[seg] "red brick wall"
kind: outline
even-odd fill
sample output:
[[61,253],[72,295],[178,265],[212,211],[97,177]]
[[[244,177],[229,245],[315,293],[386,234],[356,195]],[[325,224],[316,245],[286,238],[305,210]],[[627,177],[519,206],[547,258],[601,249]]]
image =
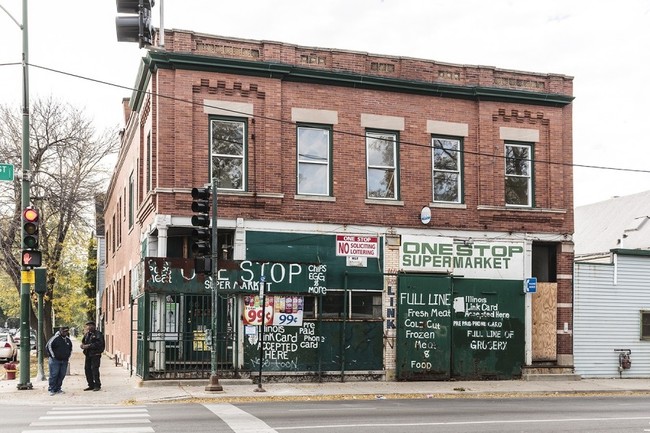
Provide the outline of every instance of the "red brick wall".
[[[203,112],[203,99],[253,103],[256,118],[248,123],[248,191],[255,193],[284,193],[284,199],[220,195],[220,215],[227,218],[278,218],[341,224],[375,224],[399,226],[420,226],[418,217],[421,207],[432,201],[430,134],[426,130],[426,119],[469,124],[469,136],[464,139],[464,196],[467,210],[434,208],[433,228],[572,233],[572,171],[570,165],[544,163],[571,161],[572,146],[570,135],[565,130],[566,109],[550,107],[534,107],[511,103],[483,102],[296,83],[253,77],[240,77],[213,73],[162,70],[160,82],[175,82],[168,75],[178,76],[173,88],[162,92],[172,91],[175,98],[193,101],[194,105],[176,100],[158,99],[160,119],[157,138],[158,186],[165,188],[187,188],[208,182],[208,115]],[[296,127],[291,121],[291,109],[295,107],[338,111],[339,124],[333,125],[333,202],[293,200],[296,189]],[[400,196],[403,206],[366,204],[365,130],[360,123],[360,113],[404,117],[406,130],[399,132]],[[531,212],[504,209],[504,142],[498,135],[501,126],[540,130],[540,142],[535,144],[535,208],[562,212]],[[158,212],[189,215],[189,194],[177,193],[170,197],[158,196]]]
[[[426,130],[427,120],[464,123],[470,128],[464,140],[463,175],[464,207],[434,207],[432,221],[427,228],[528,233],[572,234],[573,230],[572,145],[572,108],[452,98],[288,81],[278,76],[248,76],[225,73],[160,68],[154,72],[149,88],[160,96],[146,97],[132,140],[126,139],[108,195],[107,216],[113,215],[131,171],[136,169],[142,207],[138,208],[136,226],[131,232],[123,222],[123,243],[114,254],[108,244],[107,287],[111,287],[113,276],[126,273],[139,262],[141,236],[156,215],[191,216],[189,188],[208,183],[208,117],[202,104],[207,99],[253,104],[255,117],[248,121],[247,194],[219,194],[219,215],[223,218],[236,218],[424,228],[419,220],[420,209],[432,201],[430,134]],[[573,93],[571,77],[446,64],[430,61],[333,50],[305,48],[280,43],[233,40],[169,31],[166,38],[167,50],[293,65],[300,67],[457,86],[478,86],[525,92],[552,93],[569,96]],[[339,124],[333,125],[333,201],[296,200],[296,127],[291,118],[292,107],[337,111]],[[406,128],[399,132],[399,205],[366,203],[365,129],[361,125],[361,113],[402,117]],[[522,210],[504,207],[504,142],[499,135],[499,127],[538,129],[540,140],[535,145],[534,208]],[[151,129],[154,150],[153,187],[160,190],[151,196],[143,188],[146,162],[145,140]],[[129,328],[108,323],[115,336],[114,349],[128,354]],[[571,281],[559,281],[558,296],[559,303],[572,303]],[[572,275],[572,254],[558,256],[558,273]],[[558,353],[573,353],[570,333],[558,337]],[[558,329],[567,321],[572,329],[571,308],[559,308]],[[115,316],[127,321],[128,309]],[[203,44],[201,52],[197,51],[197,41]]]

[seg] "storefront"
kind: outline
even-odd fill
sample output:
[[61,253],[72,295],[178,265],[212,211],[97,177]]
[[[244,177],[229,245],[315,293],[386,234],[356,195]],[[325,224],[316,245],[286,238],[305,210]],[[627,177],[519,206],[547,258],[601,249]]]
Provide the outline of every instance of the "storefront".
[[[243,336],[243,369],[257,372],[261,361],[263,371],[288,375],[317,376],[321,378],[328,376],[383,375],[383,334],[382,305],[383,273],[381,267],[381,237],[347,235],[349,242],[336,235],[247,232],[246,239],[248,262],[242,262],[238,272],[230,272],[228,282],[220,282],[220,291],[225,283],[236,287],[235,281],[259,281],[258,288],[243,294],[242,332]],[[358,251],[367,254],[350,261],[350,248],[364,248]],[[263,312],[260,290],[264,288],[265,307]],[[263,344],[260,323],[265,316]]]
[[[317,379],[361,376],[378,377],[383,376],[383,347],[381,243],[378,236],[358,236],[351,239],[364,240],[366,257],[345,255],[341,248],[360,247],[360,242],[343,242],[334,235],[304,233],[298,234],[247,231],[246,236],[246,260],[222,260],[217,264],[218,328],[216,335],[219,368],[222,375],[256,375],[261,363],[265,376],[298,376]],[[150,378],[208,377],[210,369],[210,339],[207,335],[211,324],[211,277],[194,273],[191,260],[146,257],[143,267],[144,289],[138,297],[138,331],[139,376]]]
[[455,242],[453,238],[413,236],[403,236],[400,251],[400,268],[405,272],[397,277],[397,325],[396,376],[402,380],[493,379],[505,379],[520,376],[524,361],[525,339],[525,295],[523,291],[524,243],[494,241],[486,242]]

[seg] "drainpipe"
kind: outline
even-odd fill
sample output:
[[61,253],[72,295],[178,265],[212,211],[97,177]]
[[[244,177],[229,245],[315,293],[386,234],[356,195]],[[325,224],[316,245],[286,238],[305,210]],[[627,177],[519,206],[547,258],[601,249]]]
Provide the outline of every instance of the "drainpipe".
[[345,382],[345,346],[346,324],[348,316],[348,274],[346,270],[344,277],[344,299],[343,308],[344,306],[343,318],[341,336],[340,351],[341,349],[341,382]]
[[131,326],[129,327],[130,331],[129,342],[130,340],[129,351],[129,376],[132,377],[133,373],[133,326],[134,322],[133,318],[134,308],[134,300],[133,296],[129,293],[130,305],[130,314]]

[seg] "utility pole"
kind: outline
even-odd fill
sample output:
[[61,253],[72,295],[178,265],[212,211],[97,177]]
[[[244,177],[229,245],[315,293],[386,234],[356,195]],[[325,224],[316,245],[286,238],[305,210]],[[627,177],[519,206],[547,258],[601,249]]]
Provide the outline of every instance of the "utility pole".
[[[30,159],[29,130],[29,114],[28,59],[28,0],[23,0],[23,17],[22,21],[23,51],[22,67],[23,75],[22,141],[22,209],[26,209],[30,204],[30,188],[31,182]],[[21,275],[21,290],[20,299],[21,311],[20,320],[21,324],[20,333],[22,343],[20,349],[20,377],[17,387],[22,390],[29,389],[33,387],[30,381],[30,326],[29,322],[30,302],[30,284],[25,281],[25,275],[29,268],[23,265]],[[21,238],[25,237],[24,224],[21,229]]]
[[[22,162],[21,195],[21,208],[24,212],[30,205],[30,186],[31,182],[30,161],[29,130],[29,105],[28,52],[28,0],[22,0],[22,26],[4,7],[0,6],[5,12],[18,26],[22,31],[22,46],[23,50],[22,57],[23,90],[22,115]],[[19,381],[17,386],[18,390],[32,389],[33,387],[30,381],[30,326],[29,322],[30,302],[30,280],[33,275],[28,272],[32,267],[25,265],[21,252],[21,265],[20,320],[20,336],[22,343],[20,348]],[[26,236],[25,228],[21,221],[21,244]]]
[[211,240],[211,293],[212,309],[211,320],[212,324],[211,337],[211,370],[210,380],[204,391],[212,391],[214,392],[223,391],[223,386],[219,383],[218,372],[218,294],[217,290],[218,262],[218,248],[217,225],[217,178],[212,174],[212,210],[211,221],[212,225]]

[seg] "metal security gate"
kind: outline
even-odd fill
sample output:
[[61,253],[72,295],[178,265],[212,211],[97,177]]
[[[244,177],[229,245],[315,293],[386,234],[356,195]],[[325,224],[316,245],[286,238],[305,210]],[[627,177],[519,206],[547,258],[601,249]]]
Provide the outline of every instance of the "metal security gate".
[[520,376],[524,360],[525,340],[523,281],[485,280],[454,278],[446,276],[405,274],[398,277],[397,307],[397,378],[401,380],[496,379],[505,379]]
[[[211,349],[206,338],[211,328],[212,312],[212,302],[210,294],[174,294],[146,293],[138,299],[138,328],[137,339],[138,359],[137,374],[144,379],[174,379],[209,378],[211,373]],[[233,362],[233,351],[235,335],[233,321],[234,298],[218,298],[218,307],[217,360],[219,371],[232,370]]]
[[453,280],[452,349],[452,377],[460,379],[508,379],[521,376],[521,368],[525,360],[525,295],[523,291],[523,281],[501,280],[482,280],[457,278]]
[[398,278],[397,345],[397,378],[403,380],[442,380],[449,379],[451,374],[451,278],[431,275],[403,275]]

